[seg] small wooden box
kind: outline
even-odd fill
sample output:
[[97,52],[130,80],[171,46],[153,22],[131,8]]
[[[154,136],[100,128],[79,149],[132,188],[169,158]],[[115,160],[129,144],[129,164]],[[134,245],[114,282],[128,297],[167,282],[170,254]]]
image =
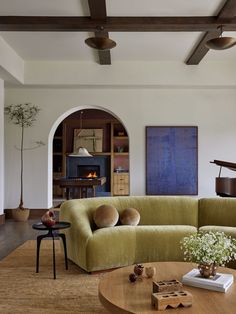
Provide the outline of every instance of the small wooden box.
[[153,293],[151,297],[151,302],[153,307],[157,310],[165,310],[168,306],[174,308],[176,308],[180,306],[188,307],[192,305],[192,294],[186,291],[172,291],[174,292],[158,293]]
[[171,292],[175,291],[180,290],[184,287],[183,286],[181,282],[175,279],[167,281],[167,280],[155,282],[154,280],[153,283],[153,293],[164,292]]

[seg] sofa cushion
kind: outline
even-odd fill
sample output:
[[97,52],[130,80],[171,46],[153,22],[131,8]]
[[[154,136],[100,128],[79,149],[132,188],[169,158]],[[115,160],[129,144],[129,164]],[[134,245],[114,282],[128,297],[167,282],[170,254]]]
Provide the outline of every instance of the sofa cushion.
[[114,206],[104,204],[106,205],[101,205],[95,210],[93,218],[96,225],[96,226],[100,228],[109,227],[115,226],[118,221],[119,217],[119,214],[117,210]]
[[123,209],[132,207],[138,210],[140,214],[140,220],[139,225],[187,225],[198,226],[198,200],[193,198],[188,197],[172,196],[126,196],[121,197],[117,197],[118,204],[114,205],[119,209],[120,213]]
[[184,257],[180,242],[182,239],[184,237],[197,232],[197,228],[193,226],[183,225],[168,225],[156,226],[139,226],[135,227],[136,231],[136,263],[140,263],[156,261],[183,261]]
[[203,198],[199,200],[199,227],[206,225],[223,226],[236,227],[236,199],[234,198]]
[[199,231],[209,232],[210,231],[220,232],[224,232],[226,235],[231,236],[235,238],[236,238],[236,227],[219,226],[211,225],[205,225],[207,226],[203,226],[199,228]]
[[134,208],[126,208],[128,209],[124,209],[120,215],[120,221],[122,225],[130,225],[135,226],[139,224],[140,219],[140,215],[138,211]]
[[136,232],[135,229],[139,227],[128,226],[124,226],[120,225],[115,227],[98,229],[93,232],[93,237],[90,238],[87,244],[86,256],[87,260],[87,271],[93,271],[131,265],[135,263],[136,236]]

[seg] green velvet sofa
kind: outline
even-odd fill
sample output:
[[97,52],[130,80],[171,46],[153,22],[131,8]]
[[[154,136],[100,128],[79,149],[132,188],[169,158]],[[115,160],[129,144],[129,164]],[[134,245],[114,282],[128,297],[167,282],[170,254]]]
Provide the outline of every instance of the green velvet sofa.
[[[207,230],[216,230],[223,231],[229,235],[236,237],[236,199],[226,198],[206,198],[198,199],[193,197],[153,196],[129,196],[127,197],[110,197],[70,200],[63,203],[60,209],[60,221],[71,221],[71,228],[65,230],[67,242],[68,258],[85,270],[89,272],[119,267],[139,263],[158,261],[167,261],[171,260],[178,261],[183,261],[183,253],[180,248],[180,240],[185,236],[195,233],[200,229]],[[93,221],[93,214],[96,208],[103,204],[107,204],[115,206],[119,212],[126,208],[134,207],[140,212],[140,222],[138,226],[118,225],[114,227],[103,228],[97,229]]]

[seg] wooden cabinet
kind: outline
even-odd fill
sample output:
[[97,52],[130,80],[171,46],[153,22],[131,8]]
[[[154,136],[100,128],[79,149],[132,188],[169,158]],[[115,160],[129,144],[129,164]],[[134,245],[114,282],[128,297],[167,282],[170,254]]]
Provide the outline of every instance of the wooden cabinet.
[[114,173],[113,176],[113,194],[116,195],[129,195],[129,173]]
[[111,164],[112,174],[111,173],[112,179],[113,195],[129,195],[129,139],[125,129],[122,124],[118,123],[114,123],[111,128],[112,134],[111,146],[112,152]]

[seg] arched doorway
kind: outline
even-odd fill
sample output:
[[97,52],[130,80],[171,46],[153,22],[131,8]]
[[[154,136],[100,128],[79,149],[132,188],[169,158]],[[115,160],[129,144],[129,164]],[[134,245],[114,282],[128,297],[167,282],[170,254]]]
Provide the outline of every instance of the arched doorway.
[[[54,134],[52,138],[52,157],[53,197],[53,205],[56,206],[67,198],[122,195],[129,195],[129,139],[127,131],[122,122],[113,114],[105,110],[96,108],[83,108],[85,109],[75,111],[69,114],[63,119],[62,119],[54,130]],[[94,183],[93,188],[84,188],[83,184],[86,182],[85,173],[81,174],[85,169],[93,171],[96,167],[97,173],[95,178],[89,178],[90,182]],[[79,157],[73,154],[78,146],[83,146],[91,153],[93,157]],[[75,180],[83,188],[72,186],[63,189],[62,180],[68,180]],[[98,182],[100,178],[106,178],[102,181]]]

